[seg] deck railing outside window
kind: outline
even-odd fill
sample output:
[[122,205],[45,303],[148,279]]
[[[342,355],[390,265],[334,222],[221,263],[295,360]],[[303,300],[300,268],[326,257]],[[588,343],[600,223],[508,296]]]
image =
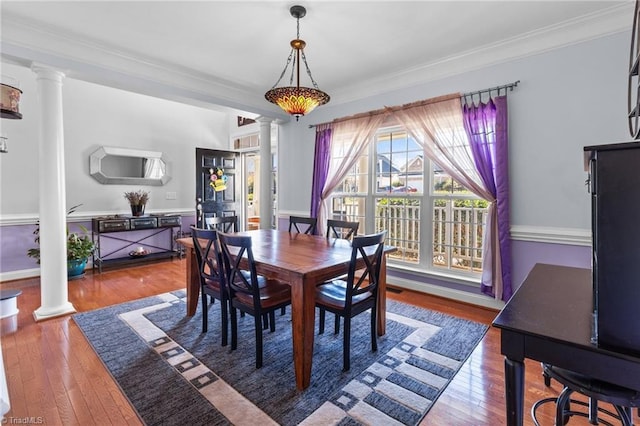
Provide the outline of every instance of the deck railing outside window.
[[[464,204],[464,200],[439,199],[434,202],[433,212],[432,243],[432,251],[433,267],[461,271],[480,272],[482,265],[482,243],[483,225],[488,208],[481,208],[470,206],[456,206],[456,204]],[[391,259],[396,259],[402,261],[416,264],[420,262],[420,200],[409,200],[413,205],[396,205],[388,203],[389,199],[378,199],[376,205],[375,232],[385,229],[388,231],[387,243],[398,248],[397,252],[390,254]]]

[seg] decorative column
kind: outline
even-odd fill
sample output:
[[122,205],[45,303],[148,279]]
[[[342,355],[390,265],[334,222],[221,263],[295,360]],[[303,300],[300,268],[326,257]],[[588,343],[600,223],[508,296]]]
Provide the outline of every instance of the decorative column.
[[273,203],[273,185],[271,147],[271,125],[272,119],[265,117],[259,117],[255,120],[260,123],[260,143],[259,147],[260,161],[260,191],[259,195],[260,203],[259,209],[260,219],[260,229],[272,229]]
[[62,91],[62,81],[65,75],[60,71],[33,63],[32,70],[36,75],[40,111],[39,160],[39,205],[40,251],[41,306],[33,313],[36,321],[75,312],[74,308],[68,299],[66,231],[66,196]]

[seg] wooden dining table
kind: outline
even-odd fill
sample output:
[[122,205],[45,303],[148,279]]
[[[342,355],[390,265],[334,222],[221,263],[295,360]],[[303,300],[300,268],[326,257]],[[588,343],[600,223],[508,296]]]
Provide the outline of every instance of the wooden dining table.
[[[315,286],[320,283],[347,273],[352,254],[351,243],[347,240],[267,229],[260,229],[237,233],[252,237],[252,247],[257,273],[283,281],[291,285],[293,349],[296,385],[300,391],[310,386],[315,326]],[[199,273],[192,238],[181,238],[177,240],[186,250],[186,262],[187,316],[193,316],[197,309],[200,288]],[[384,335],[386,330],[386,257],[383,255],[379,283],[379,294],[377,318],[377,335]],[[385,245],[385,253],[397,251],[395,247]],[[364,266],[364,260],[357,261]]]

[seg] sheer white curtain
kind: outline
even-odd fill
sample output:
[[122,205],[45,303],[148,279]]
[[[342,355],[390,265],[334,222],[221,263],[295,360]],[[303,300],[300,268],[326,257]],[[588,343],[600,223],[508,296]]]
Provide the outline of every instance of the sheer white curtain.
[[356,118],[340,122],[334,123],[333,128],[331,144],[343,144],[346,149],[340,162],[330,161],[329,170],[326,182],[322,191],[322,204],[318,216],[318,233],[323,236],[326,232],[326,221],[330,216],[330,196],[333,190],[340,184],[369,144],[374,134],[385,118],[386,114],[377,114],[360,118]]
[[434,161],[454,179],[477,196],[489,201],[489,209],[484,231],[486,235],[483,244],[483,264],[482,281],[485,285],[492,286],[496,291],[496,299],[502,292],[501,260],[497,240],[497,214],[495,205],[496,199],[485,186],[476,168],[468,137],[464,128],[463,111],[459,93],[431,99],[429,103],[413,107],[391,110],[394,116],[423,148],[426,156]]

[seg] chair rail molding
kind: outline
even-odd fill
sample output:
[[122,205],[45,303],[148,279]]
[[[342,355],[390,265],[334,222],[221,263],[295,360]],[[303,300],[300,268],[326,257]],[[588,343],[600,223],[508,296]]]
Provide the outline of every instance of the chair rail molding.
[[513,225],[510,229],[511,239],[515,241],[523,241],[581,246],[591,246],[591,229],[575,228],[545,227],[518,225]]
[[[89,221],[93,218],[97,217],[118,215],[127,217],[131,215],[131,210],[122,210],[120,211],[107,211],[77,212],[67,216],[67,222],[71,223],[78,222],[84,222]],[[39,218],[39,213],[25,213],[23,214],[9,214],[0,216],[0,226],[23,225],[30,225],[35,224]],[[180,216],[195,214],[194,208],[165,209],[147,210],[146,213],[150,215],[162,215],[169,214],[182,215]]]

